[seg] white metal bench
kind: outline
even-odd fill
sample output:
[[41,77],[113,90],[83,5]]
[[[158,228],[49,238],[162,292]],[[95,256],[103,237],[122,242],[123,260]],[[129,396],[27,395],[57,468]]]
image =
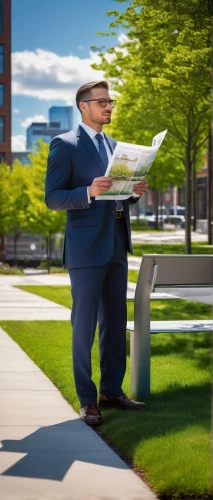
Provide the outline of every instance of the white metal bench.
[[158,290],[162,287],[213,287],[213,255],[155,255],[144,255],[142,259],[135,294],[134,321],[127,322],[127,329],[131,331],[130,353],[131,359],[131,392],[135,394],[139,397],[150,394],[150,334],[167,333],[174,333],[205,332],[213,331],[213,320],[193,320],[171,321],[150,321],[150,298],[153,298],[153,290]]

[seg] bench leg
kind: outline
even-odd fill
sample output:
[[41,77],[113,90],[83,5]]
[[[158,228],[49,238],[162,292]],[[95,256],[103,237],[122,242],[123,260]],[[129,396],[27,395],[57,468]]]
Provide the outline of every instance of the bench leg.
[[150,289],[149,280],[145,279],[141,281],[141,287],[137,287],[136,292],[135,301],[134,324],[134,332],[131,333],[130,353],[131,357],[131,393],[135,395],[139,398],[150,394]]
[[148,330],[148,335],[144,335],[140,332],[139,334],[135,331],[130,333],[130,351],[131,373],[131,393],[135,395],[137,399],[150,394],[150,333]]

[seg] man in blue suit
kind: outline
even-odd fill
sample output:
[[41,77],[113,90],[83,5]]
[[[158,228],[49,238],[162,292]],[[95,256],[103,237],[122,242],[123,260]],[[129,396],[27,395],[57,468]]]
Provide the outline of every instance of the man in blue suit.
[[[71,320],[73,328],[73,366],[76,388],[81,407],[80,416],[88,425],[100,425],[102,421],[101,408],[114,407],[126,409],[144,409],[146,405],[141,402],[132,401],[121,390],[126,367],[126,330],[127,252],[132,252],[129,212],[129,204],[134,203],[147,189],[147,183],[145,179],[134,186],[134,196],[123,202],[96,200],[95,197],[109,189],[112,182],[110,178],[104,176],[110,158],[117,142],[103,133],[103,125],[110,123],[112,110],[116,102],[110,98],[107,81],[86,83],[77,90],[76,101],[82,116],[82,122],[76,132],[72,131],[54,138],[51,142],[47,169],[45,202],[51,210],[67,210],[67,219],[64,248],[63,264],[69,271],[73,301]],[[97,405],[97,389],[91,377],[91,350],[98,321],[99,328],[99,338],[101,375],[99,400]]]

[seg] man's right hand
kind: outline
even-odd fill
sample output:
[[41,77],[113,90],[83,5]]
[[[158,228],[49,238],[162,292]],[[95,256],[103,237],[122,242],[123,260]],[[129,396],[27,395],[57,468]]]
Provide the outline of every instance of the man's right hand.
[[98,177],[100,178],[95,178],[92,183],[90,187],[89,185],[88,192],[90,197],[95,197],[109,190],[112,184],[112,179],[109,177]]

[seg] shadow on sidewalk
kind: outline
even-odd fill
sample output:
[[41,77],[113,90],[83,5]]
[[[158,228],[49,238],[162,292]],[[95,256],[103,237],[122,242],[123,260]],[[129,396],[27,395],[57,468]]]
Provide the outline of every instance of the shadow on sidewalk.
[[93,430],[88,428],[80,419],[77,419],[46,427],[42,427],[26,437],[19,440],[5,440],[1,441],[1,446],[0,453],[7,452],[26,454],[23,458],[3,472],[1,475],[62,481],[69,469],[75,461],[85,462],[108,467],[113,467],[121,469],[128,469],[127,465],[103,442]]

